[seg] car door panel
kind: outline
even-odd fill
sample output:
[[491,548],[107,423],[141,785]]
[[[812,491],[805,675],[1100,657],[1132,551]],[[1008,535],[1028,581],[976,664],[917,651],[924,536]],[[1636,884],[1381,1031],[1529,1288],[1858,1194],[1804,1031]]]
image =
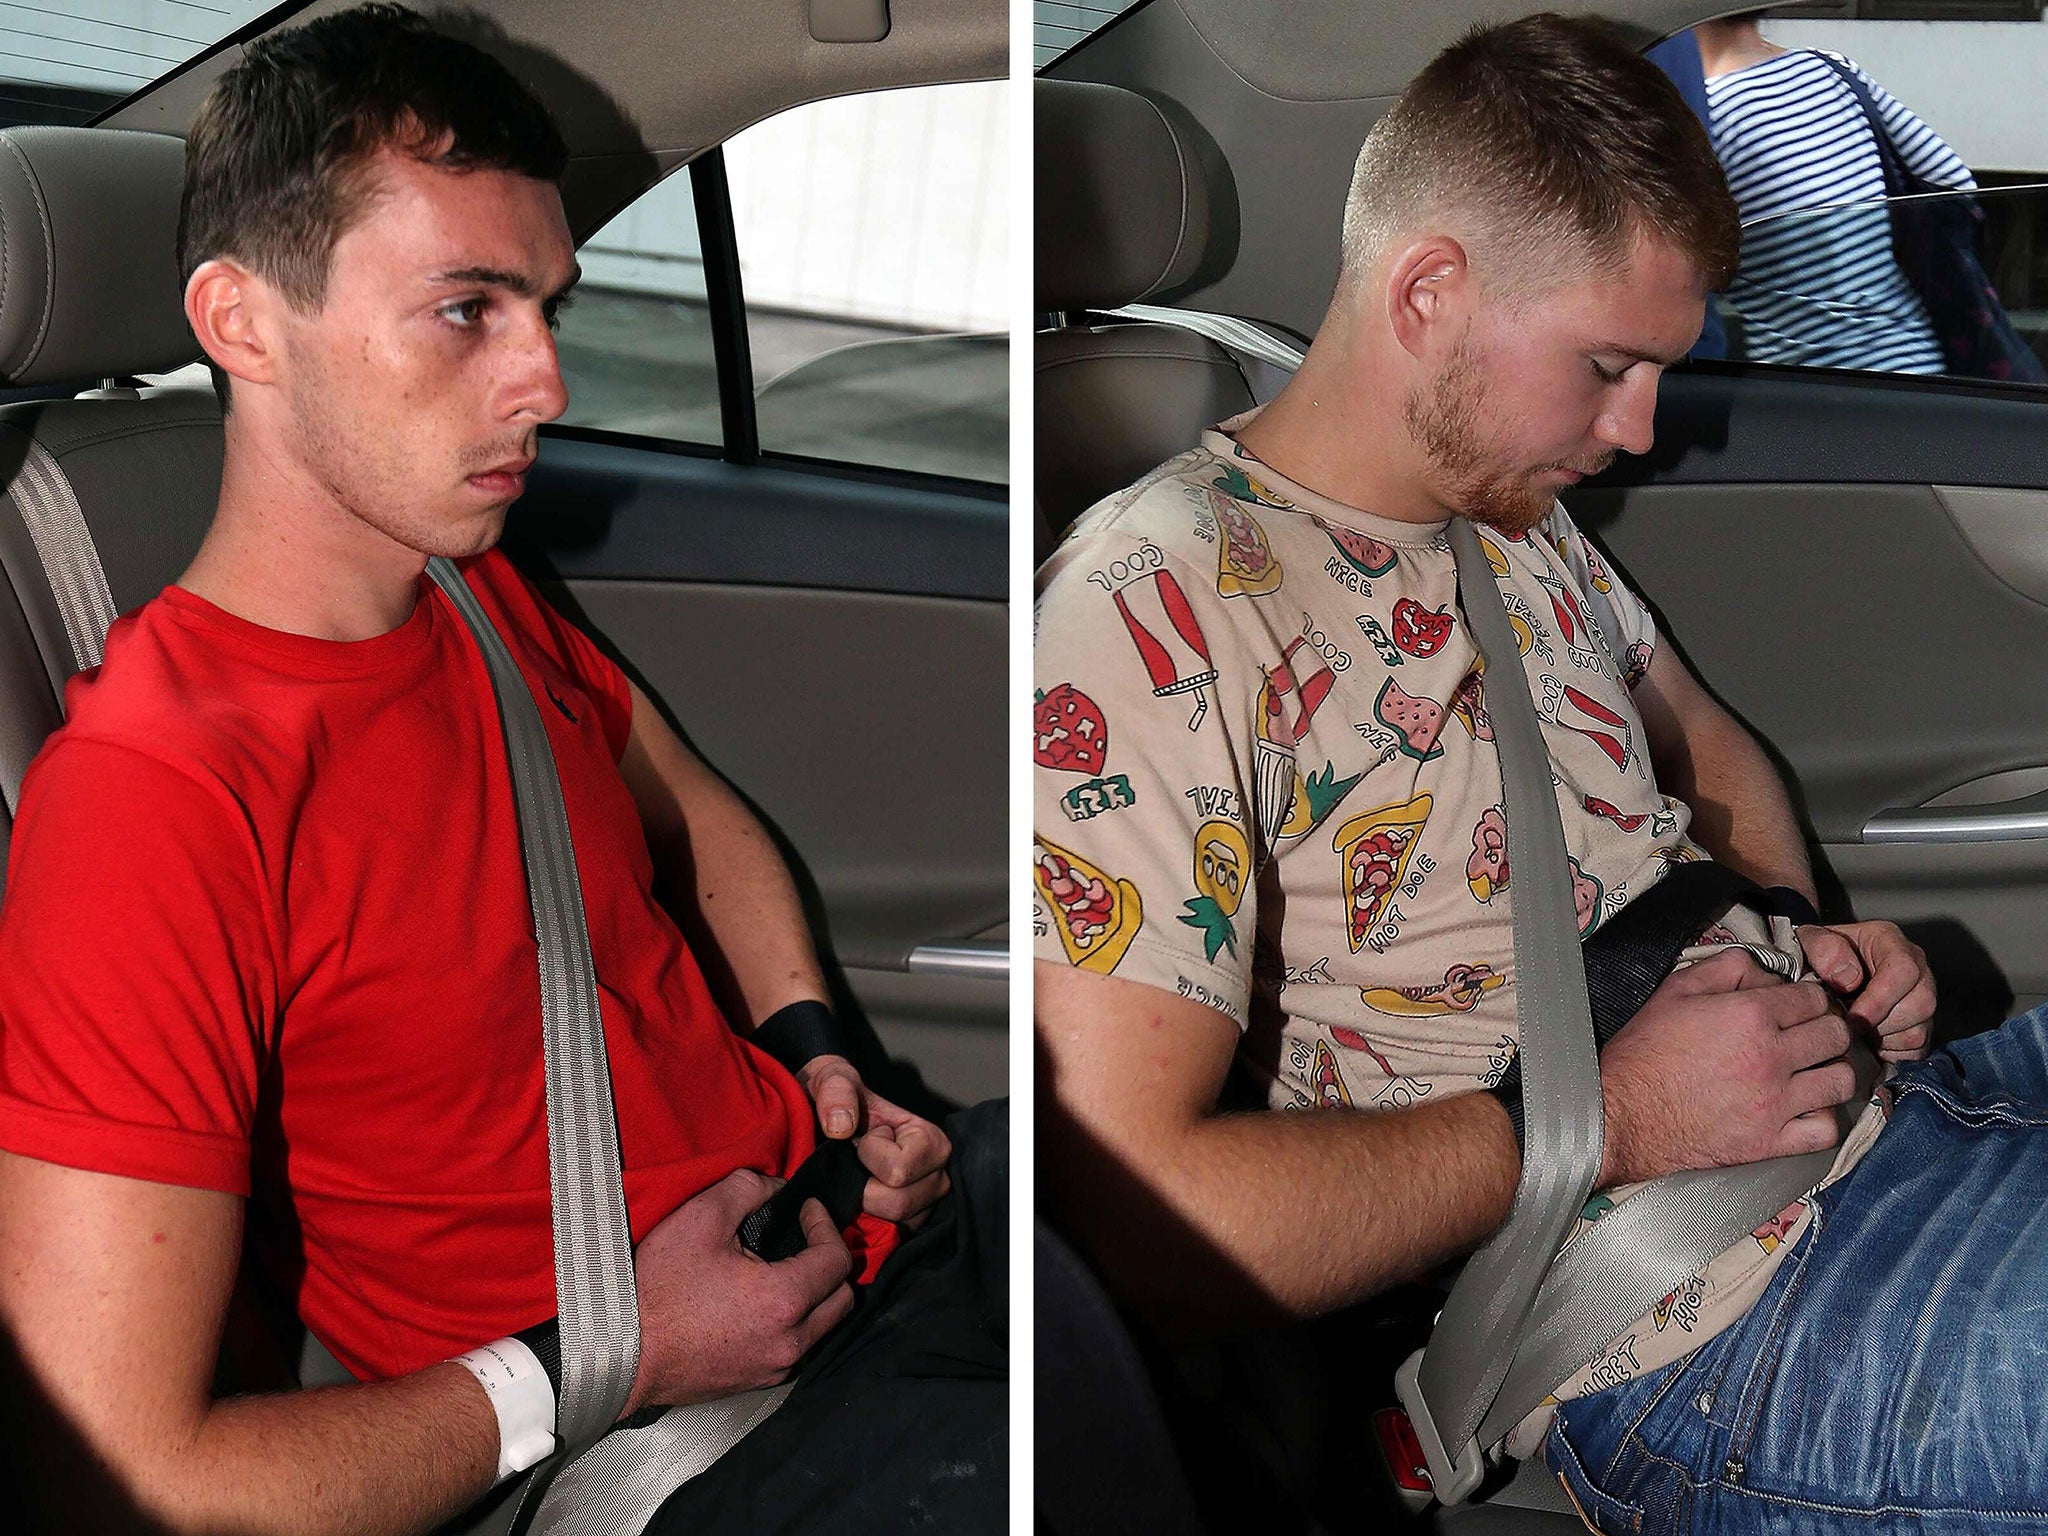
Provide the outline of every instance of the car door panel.
[[[1611,553],[1619,573],[1654,605],[1667,638],[1776,757],[1819,844],[1822,883],[1860,917],[1897,920],[1930,950],[1944,994],[1944,1029],[1980,1028],[2048,994],[2048,813],[2030,829],[2028,797],[2048,787],[2048,463],[2041,451],[2048,400],[1916,382],[1774,375],[1768,370],[1681,371],[1664,381],[1653,452],[1566,497],[1575,518]],[[2022,834],[1992,839],[1981,820],[1997,815]],[[1911,814],[1928,805],[1945,808],[1943,828]],[[1976,817],[1977,841],[1954,839]]]
[[1007,646],[1004,503],[980,494],[876,476],[860,480],[550,434],[507,536],[507,546],[561,608],[601,640],[697,748],[764,816],[792,861],[827,949],[885,1045],[915,1062],[929,1084],[956,1099],[1000,1093],[1006,1084],[1007,951],[1003,832],[1007,799],[1002,692]]

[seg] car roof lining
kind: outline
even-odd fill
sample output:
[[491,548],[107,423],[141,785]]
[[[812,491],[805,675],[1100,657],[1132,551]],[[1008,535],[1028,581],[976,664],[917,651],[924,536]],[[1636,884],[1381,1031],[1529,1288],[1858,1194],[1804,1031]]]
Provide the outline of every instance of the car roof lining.
[[[465,4],[426,3],[419,8],[437,24],[499,58],[547,102],[572,156],[563,189],[572,232],[579,241],[661,176],[754,123],[792,106],[833,96],[919,84],[1002,78],[1009,65],[1009,12],[1002,0],[889,0],[891,30],[874,43],[819,43],[809,35],[810,0],[756,0],[738,26],[729,0],[578,0],[471,0]],[[203,96],[258,35],[351,6],[356,0],[313,0],[301,6],[280,6],[215,48],[118,104],[98,120],[100,126],[184,135]]]

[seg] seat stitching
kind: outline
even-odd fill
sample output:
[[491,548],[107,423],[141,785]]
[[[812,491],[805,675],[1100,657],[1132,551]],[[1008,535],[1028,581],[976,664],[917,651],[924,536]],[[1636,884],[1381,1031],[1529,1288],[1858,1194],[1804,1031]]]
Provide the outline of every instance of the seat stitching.
[[[36,209],[44,243],[47,277],[43,299],[41,320],[24,356],[12,372],[24,371],[33,364],[46,340],[53,310],[56,281],[54,239],[40,183],[26,155],[11,137],[3,141],[19,163],[30,190]],[[4,291],[4,276],[0,276],[0,291]]]

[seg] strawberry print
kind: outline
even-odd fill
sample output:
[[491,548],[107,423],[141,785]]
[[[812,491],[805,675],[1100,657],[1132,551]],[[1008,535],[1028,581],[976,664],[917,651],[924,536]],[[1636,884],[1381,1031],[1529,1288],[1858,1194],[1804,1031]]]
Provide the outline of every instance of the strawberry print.
[[1432,657],[1443,649],[1455,622],[1446,609],[1429,610],[1413,597],[1404,597],[1395,602],[1391,618],[1391,636],[1396,647],[1405,654],[1420,659]]
[[1034,760],[1039,766],[1093,776],[1101,773],[1107,762],[1108,734],[1105,718],[1093,700],[1069,683],[1062,683],[1038,694],[1034,710]]

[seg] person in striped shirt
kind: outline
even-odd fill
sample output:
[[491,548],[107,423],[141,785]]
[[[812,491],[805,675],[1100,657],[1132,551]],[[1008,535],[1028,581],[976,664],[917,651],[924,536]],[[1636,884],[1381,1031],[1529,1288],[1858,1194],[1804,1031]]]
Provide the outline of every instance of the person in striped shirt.
[[1869,120],[1832,60],[1856,74],[1869,92],[1898,158],[1912,176],[1933,185],[1974,191],[1975,179],[1938,134],[1850,60],[1809,49],[1785,49],[1762,38],[1756,13],[1697,25],[1710,114],[1710,134],[1744,224],[1739,271],[1724,298],[1740,317],[1740,355],[1762,361],[1921,374],[1943,372],[1943,352],[1925,308],[1894,256],[1882,165]]

